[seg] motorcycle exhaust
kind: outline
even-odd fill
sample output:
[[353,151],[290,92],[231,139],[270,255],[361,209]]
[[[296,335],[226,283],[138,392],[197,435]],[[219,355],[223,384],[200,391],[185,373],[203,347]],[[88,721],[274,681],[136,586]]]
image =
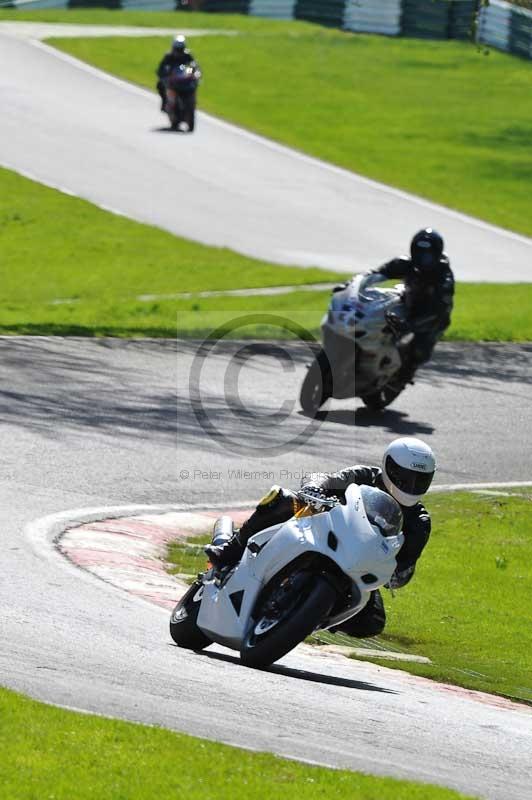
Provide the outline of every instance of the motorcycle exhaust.
[[213,529],[212,544],[217,546],[222,545],[233,537],[234,529],[234,523],[230,516],[222,516],[215,521]]

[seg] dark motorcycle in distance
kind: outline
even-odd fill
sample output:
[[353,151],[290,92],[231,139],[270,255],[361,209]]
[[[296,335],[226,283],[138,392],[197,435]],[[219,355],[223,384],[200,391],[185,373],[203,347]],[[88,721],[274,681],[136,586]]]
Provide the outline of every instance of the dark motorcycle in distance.
[[166,96],[165,110],[169,118],[172,130],[179,130],[182,123],[186,124],[189,132],[193,132],[195,127],[196,93],[201,76],[200,70],[192,65],[179,65],[170,71],[164,80]]

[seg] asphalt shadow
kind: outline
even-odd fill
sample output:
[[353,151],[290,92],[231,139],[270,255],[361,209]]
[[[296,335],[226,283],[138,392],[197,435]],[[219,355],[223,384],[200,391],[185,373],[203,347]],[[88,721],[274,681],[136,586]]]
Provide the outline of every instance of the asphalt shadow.
[[[354,427],[363,427],[368,428],[377,427],[395,434],[416,436],[422,434],[432,434],[436,428],[431,424],[410,418],[408,414],[392,409],[387,409],[380,411],[375,411],[365,407],[360,407],[352,410],[346,409],[325,410],[316,413],[316,419],[335,424]],[[299,412],[302,416],[304,412]]]
[[[200,344],[196,341],[58,338],[27,335],[23,337],[0,337],[0,418],[4,424],[30,430],[52,438],[85,431],[100,432],[131,439],[153,436],[175,441],[176,435],[182,445],[211,452],[214,438],[223,446],[226,437],[253,444],[254,452],[268,449],[283,435],[283,441],[292,441],[306,429],[297,399],[297,378],[286,384],[279,369],[279,350],[289,346],[294,367],[302,373],[308,354],[308,347],[284,343],[256,343],[232,341],[219,345],[215,354],[209,357],[209,368],[214,368],[201,395],[199,407],[190,391],[189,374]],[[428,402],[434,403],[440,390],[452,391],[463,403],[478,402],[479,393],[505,398],[529,398],[532,381],[532,345],[447,345],[436,351],[434,362],[424,367],[418,381],[435,392]],[[321,422],[331,423],[326,429],[328,448],[343,447],[347,429],[383,430],[398,435],[431,435],[438,426],[437,408],[431,407],[431,423],[390,407],[378,413],[346,401],[345,408],[319,412],[316,429],[304,441],[305,451],[311,458],[323,453],[323,436],[316,435]],[[248,409],[226,397],[227,364],[236,372],[245,367],[257,387]],[[281,432],[276,417],[283,391],[287,413]],[[198,413],[209,419],[214,434],[205,436]]]
[[156,133],[165,133],[180,134],[189,133],[189,130],[175,129],[169,126],[162,127],[150,128],[151,132]]
[[[393,690],[362,681],[335,676],[327,675],[312,671],[297,669],[276,664],[258,671],[281,675],[288,678],[322,684],[352,689],[359,691],[367,691],[391,694],[399,694]],[[197,654],[207,658],[237,665],[242,666],[239,657],[223,653],[201,650]]]

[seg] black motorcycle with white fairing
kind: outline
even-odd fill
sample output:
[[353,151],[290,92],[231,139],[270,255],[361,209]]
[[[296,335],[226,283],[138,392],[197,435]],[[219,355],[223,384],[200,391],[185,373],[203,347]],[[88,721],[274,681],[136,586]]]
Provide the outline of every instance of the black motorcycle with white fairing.
[[404,357],[413,338],[413,333],[404,333],[405,323],[404,286],[400,284],[392,288],[369,288],[362,290],[362,276],[357,276],[342,289],[333,293],[328,310],[322,321],[322,345],[309,367],[300,391],[300,402],[303,412],[313,416],[331,398],[342,399],[360,397],[366,406],[374,410],[381,410],[392,402],[404,388],[404,384],[398,377]]

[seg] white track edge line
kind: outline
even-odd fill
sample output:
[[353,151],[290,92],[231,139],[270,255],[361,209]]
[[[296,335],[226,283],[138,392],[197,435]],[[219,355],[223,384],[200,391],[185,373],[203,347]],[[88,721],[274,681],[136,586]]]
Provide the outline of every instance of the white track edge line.
[[[128,516],[139,516],[144,514],[187,513],[192,511],[201,512],[229,509],[252,509],[256,504],[256,499],[246,501],[217,503],[145,504],[135,504],[79,508],[60,512],[42,517],[29,522],[24,529],[24,534],[31,542],[39,555],[48,557],[51,549],[57,553],[56,545],[63,532],[71,527],[104,519],[110,519]],[[473,491],[477,489],[501,489],[527,487],[532,487],[532,481],[511,481],[509,482],[494,482],[447,484],[437,485],[430,490],[429,494],[457,491]],[[61,555],[61,561],[65,561]]]

